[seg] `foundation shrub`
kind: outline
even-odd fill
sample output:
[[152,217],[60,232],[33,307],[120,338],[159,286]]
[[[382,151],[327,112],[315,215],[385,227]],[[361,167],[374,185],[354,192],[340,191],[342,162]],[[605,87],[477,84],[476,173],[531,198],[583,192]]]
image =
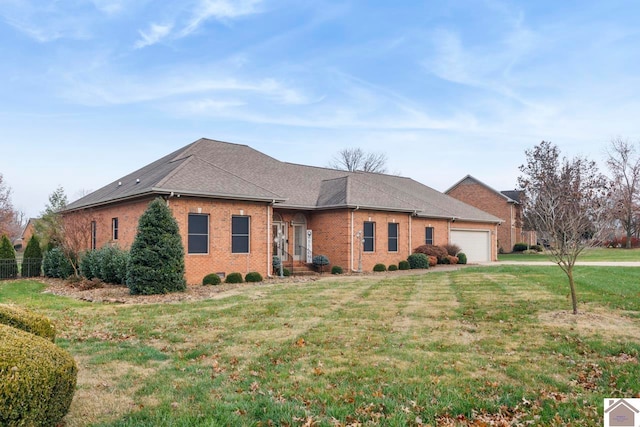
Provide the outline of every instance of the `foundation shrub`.
[[73,267],[60,248],[55,247],[45,252],[43,259],[43,272],[46,277],[55,278],[60,278],[65,279],[74,274]]
[[130,250],[126,282],[131,294],[161,294],[186,290],[184,254],[184,249],[177,222],[163,199],[158,198],[151,202],[139,219],[136,236]]
[[458,264],[459,258],[456,256],[448,255],[447,259],[449,264],[453,265]]
[[242,274],[237,272],[233,272],[226,276],[225,281],[225,283],[235,284],[236,283],[243,283],[243,279]]
[[456,256],[461,250],[461,249],[458,245],[454,244],[447,244],[442,247],[446,250],[448,255],[452,256]]
[[252,282],[262,282],[263,280],[263,278],[260,273],[256,272],[248,272],[245,277],[245,281],[249,283]]
[[374,265],[373,270],[375,272],[382,272],[386,271],[386,267],[384,264],[380,263]]
[[283,276],[288,277],[292,274],[291,273],[289,269],[285,268],[283,268]]
[[426,244],[427,245],[422,245],[414,249],[414,253],[420,253],[424,254],[428,256],[435,256],[438,262],[442,264],[442,261],[448,254],[447,250],[443,247],[439,246]]
[[221,279],[217,274],[213,273],[206,275],[203,279],[202,284],[205,285],[218,285],[221,283]]
[[99,278],[100,272],[100,252],[96,250],[92,250],[87,252],[83,254],[80,263],[80,272],[83,276],[89,280],[91,280],[95,278]]
[[340,275],[338,274],[343,274],[343,268],[340,266],[333,266],[331,270],[331,274]]
[[429,264],[427,256],[423,253],[415,253],[410,255],[407,259],[411,269],[429,269]]
[[433,256],[427,256],[430,268],[431,267],[433,267],[437,265],[438,264],[438,260],[437,257]]
[[513,247],[513,252],[522,252],[528,249],[528,245],[525,243],[515,243]]
[[398,265],[399,270],[408,270],[410,269],[410,265],[408,261],[404,260],[403,260],[399,262]]
[[0,426],[57,426],[68,412],[76,386],[77,376],[77,367],[74,360],[69,353],[42,337],[5,325],[0,325],[0,409]]
[[396,271],[398,270],[398,266],[394,264],[392,264],[388,266],[388,271]]
[[127,276],[127,264],[129,256],[129,252],[119,248],[120,247],[105,246],[100,251],[101,253],[99,257],[100,262],[99,265],[100,274],[98,277],[103,281],[107,283],[120,284],[124,284]]
[[467,264],[467,257],[465,253],[461,252],[459,253],[458,254],[458,263],[461,264]]
[[0,324],[7,325],[30,333],[54,342],[55,338],[55,328],[52,322],[46,317],[14,305],[0,304]]

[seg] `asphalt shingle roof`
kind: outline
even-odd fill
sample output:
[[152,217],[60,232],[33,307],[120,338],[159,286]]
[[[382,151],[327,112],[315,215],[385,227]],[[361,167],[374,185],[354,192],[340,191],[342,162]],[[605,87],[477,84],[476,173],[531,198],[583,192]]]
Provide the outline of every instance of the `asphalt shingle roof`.
[[68,205],[68,210],[97,206],[150,194],[178,194],[231,199],[273,201],[276,207],[285,207],[295,209],[322,209],[356,207],[406,212],[415,212],[417,216],[451,218],[487,222],[502,222],[498,218],[446,195],[409,178],[373,173],[353,172],[281,162],[247,146],[205,139],[200,139]]

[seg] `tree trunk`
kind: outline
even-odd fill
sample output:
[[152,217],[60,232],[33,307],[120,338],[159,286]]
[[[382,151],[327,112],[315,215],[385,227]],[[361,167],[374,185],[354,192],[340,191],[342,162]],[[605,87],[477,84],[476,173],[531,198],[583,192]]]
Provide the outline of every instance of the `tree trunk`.
[[626,243],[626,249],[631,249],[632,237],[632,230],[630,225],[627,230]]
[[573,273],[573,266],[569,266],[566,272],[569,280],[569,284],[570,288],[572,302],[573,314],[576,315],[578,314],[577,305],[577,298],[574,280]]

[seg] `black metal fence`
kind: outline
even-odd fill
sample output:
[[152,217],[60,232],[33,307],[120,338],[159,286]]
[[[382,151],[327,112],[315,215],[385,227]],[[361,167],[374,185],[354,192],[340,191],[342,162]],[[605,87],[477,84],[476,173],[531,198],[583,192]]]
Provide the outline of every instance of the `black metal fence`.
[[12,279],[26,277],[37,277],[42,275],[42,259],[28,258],[23,260],[7,259],[0,259],[0,279]]

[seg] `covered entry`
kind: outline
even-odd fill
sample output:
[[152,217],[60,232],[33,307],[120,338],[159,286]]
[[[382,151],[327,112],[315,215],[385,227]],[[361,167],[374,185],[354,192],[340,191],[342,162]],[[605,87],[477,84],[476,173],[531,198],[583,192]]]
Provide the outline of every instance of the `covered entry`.
[[467,255],[467,259],[469,263],[487,262],[491,261],[490,230],[451,230],[451,243],[459,246],[463,252]]

